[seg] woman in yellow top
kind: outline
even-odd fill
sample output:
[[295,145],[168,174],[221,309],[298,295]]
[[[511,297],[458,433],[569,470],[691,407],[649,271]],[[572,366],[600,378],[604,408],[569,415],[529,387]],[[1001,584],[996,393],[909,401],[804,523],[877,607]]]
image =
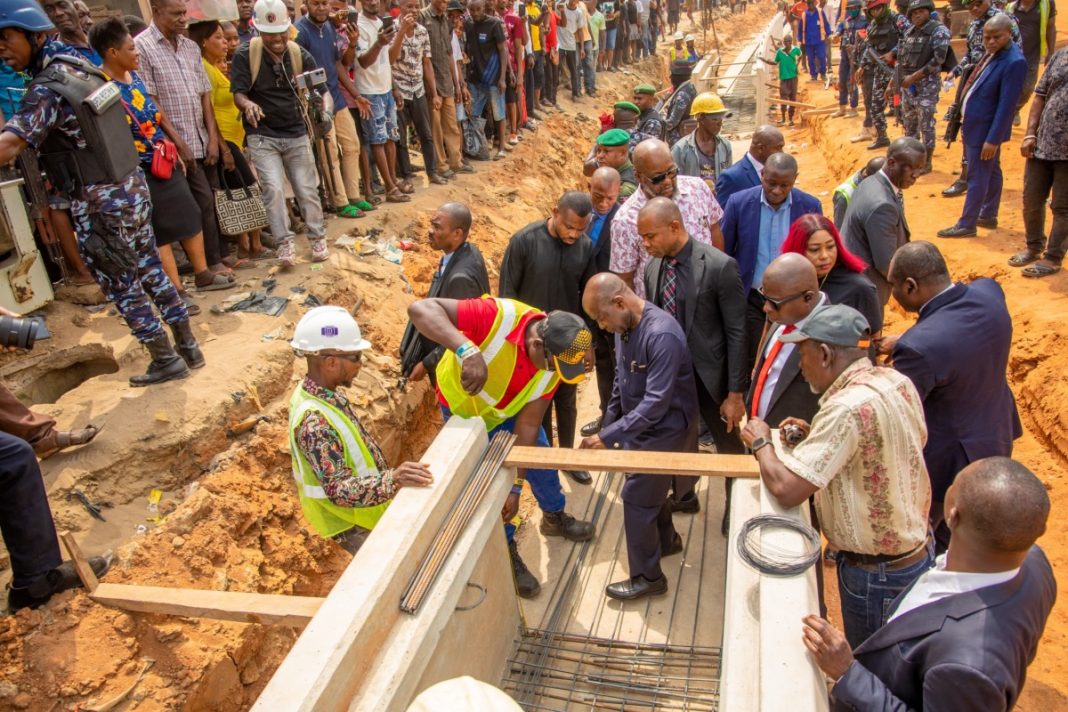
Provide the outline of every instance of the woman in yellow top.
[[[223,171],[223,179],[228,187],[235,188],[254,185],[256,180],[243,154],[245,135],[240,113],[235,104],[230,87],[229,68],[227,59],[229,45],[224,28],[218,20],[191,24],[188,29],[190,37],[201,47],[203,64],[211,86],[211,100],[220,134],[227,143],[233,158],[233,170]],[[238,236],[238,257],[259,260],[275,258],[274,251],[261,245],[259,229]]]

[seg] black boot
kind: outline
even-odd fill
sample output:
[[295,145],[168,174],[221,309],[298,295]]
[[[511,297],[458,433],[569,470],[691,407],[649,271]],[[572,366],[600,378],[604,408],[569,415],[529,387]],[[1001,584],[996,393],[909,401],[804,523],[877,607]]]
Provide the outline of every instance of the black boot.
[[562,510],[558,512],[543,512],[540,528],[540,532],[546,536],[560,536],[575,542],[582,542],[591,539],[594,534],[594,527],[592,523],[578,520]]
[[189,320],[185,320],[170,325],[177,351],[190,369],[199,369],[205,365],[205,358],[193,334]]
[[885,129],[880,129],[874,142],[867,146],[867,150],[877,150],[889,146],[890,142]]
[[[75,570],[72,562],[66,561],[29,586],[19,588],[10,587],[8,591],[8,610],[13,614],[23,608],[36,608],[44,604],[55,594],[74,588],[81,587],[82,583]],[[109,551],[106,555],[91,557],[88,561],[94,573],[98,578],[103,576],[110,567],[113,557]]]
[[175,379],[184,378],[189,375],[189,371],[183,359],[175,352],[167,335],[161,332],[158,336],[143,345],[148,349],[152,359],[145,374],[131,377],[129,381],[132,387],[141,387],[156,384]]
[[536,579],[530,572],[518,554],[516,543],[513,541],[509,543],[509,551],[518,595],[523,598],[534,598],[540,591],[540,585]]

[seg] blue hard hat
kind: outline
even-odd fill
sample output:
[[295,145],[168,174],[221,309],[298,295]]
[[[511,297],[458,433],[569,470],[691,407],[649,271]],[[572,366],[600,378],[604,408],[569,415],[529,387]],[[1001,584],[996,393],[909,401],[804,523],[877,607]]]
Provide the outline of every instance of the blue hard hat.
[[31,32],[42,32],[54,29],[53,23],[38,3],[33,0],[0,0],[0,29],[9,27],[13,27]]

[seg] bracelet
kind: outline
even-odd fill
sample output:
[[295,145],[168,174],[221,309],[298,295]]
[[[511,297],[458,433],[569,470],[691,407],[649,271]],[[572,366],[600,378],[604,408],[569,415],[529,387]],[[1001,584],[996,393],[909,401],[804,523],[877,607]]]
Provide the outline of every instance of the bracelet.
[[457,348],[455,352],[457,357],[462,361],[467,359],[469,357],[481,352],[478,346],[469,340]]
[[520,495],[523,489],[522,484],[514,484],[511,489],[511,494]]
[[1037,141],[1037,135],[1033,134],[1029,134],[1022,137],[1021,141],[1029,139],[1036,139]]

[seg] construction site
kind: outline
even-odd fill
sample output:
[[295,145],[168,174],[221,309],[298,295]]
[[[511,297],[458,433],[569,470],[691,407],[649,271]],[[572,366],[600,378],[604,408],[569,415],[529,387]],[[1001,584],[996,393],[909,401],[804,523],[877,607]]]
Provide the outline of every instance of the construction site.
[[[598,78],[598,98],[563,104],[519,144],[509,160],[476,163],[477,173],[420,190],[406,206],[374,211],[358,223],[330,220],[331,259],[282,271],[263,266],[239,273],[239,294],[196,296],[204,313],[192,323],[209,364],[189,378],[145,389],[127,387],[128,371],[142,368],[147,357],[112,309],[57,298],[42,308],[51,336],[27,352],[0,354],[0,378],[22,401],[70,428],[90,423],[102,429],[91,445],[65,451],[41,463],[57,530],[73,552],[115,551],[115,563],[104,579],[56,597],[44,607],[0,618],[0,709],[54,710],[331,710],[404,711],[422,689],[465,674],[498,686],[526,710],[826,711],[828,683],[801,643],[801,617],[819,612],[815,567],[791,578],[762,575],[737,554],[743,523],[762,512],[809,522],[808,506],[783,510],[762,485],[752,456],[517,448],[504,438],[491,441],[481,423],[454,418],[445,424],[430,386],[401,380],[398,351],[410,303],[426,295],[439,257],[426,240],[431,211],[446,201],[463,201],[475,217],[470,239],[483,251],[494,289],[509,236],[547,213],[564,190],[587,190],[581,164],[599,130],[598,117],[642,81],[668,87],[663,54]],[[1068,347],[1060,322],[1068,307],[1068,276],[1023,281],[1004,261],[1023,244],[1021,197],[1023,160],[1014,146],[1002,153],[1005,187],[999,228],[981,240],[940,240],[934,232],[959,205],[939,195],[959,168],[959,149],[937,151],[933,169],[907,195],[913,237],[938,243],[955,280],[995,277],[1006,292],[1015,327],[1009,378],[1026,429],[1013,454],[1044,482],[1054,506],[1042,545],[1062,586],[1068,584],[1068,479]],[[372,346],[348,395],[390,461],[414,460],[431,466],[433,487],[402,490],[355,556],[316,534],[303,517],[291,469],[287,424],[288,398],[305,371],[289,344],[295,324],[307,310],[323,303],[350,309]],[[713,27],[681,20],[706,55],[696,76],[734,112],[723,126],[737,158],[745,154],[753,128],[775,115],[773,78],[762,62],[777,31],[774,6],[760,2],[739,15],[717,8]],[[670,594],[629,603],[605,598],[605,585],[627,574],[621,490],[625,471],[699,475],[700,514],[673,517],[686,548],[663,563]],[[520,503],[519,551],[543,588],[533,600],[517,599],[499,514],[517,466],[589,470],[595,479],[586,487],[561,477],[571,515],[595,523],[596,537],[581,544],[536,535],[541,512],[528,491]],[[848,141],[859,123],[830,118],[838,93],[828,86],[802,83],[800,122],[782,131],[801,168],[797,186],[820,199],[829,215],[832,189],[870,158],[863,145]],[[1063,602],[1053,609],[1017,709],[1068,711],[1068,613]],[[579,389],[579,424],[598,415],[597,386],[588,379]],[[241,298],[282,298],[271,314],[226,309]],[[787,531],[767,531],[763,545],[801,551],[802,539]],[[890,302],[884,332],[901,333],[913,319]],[[734,479],[729,536],[721,535],[724,478]],[[2,189],[8,230],[26,221]],[[839,610],[835,586],[826,588],[831,621]],[[0,550],[0,583],[10,579],[10,561]],[[1058,29],[1068,38],[1068,21],[1057,15]]]

